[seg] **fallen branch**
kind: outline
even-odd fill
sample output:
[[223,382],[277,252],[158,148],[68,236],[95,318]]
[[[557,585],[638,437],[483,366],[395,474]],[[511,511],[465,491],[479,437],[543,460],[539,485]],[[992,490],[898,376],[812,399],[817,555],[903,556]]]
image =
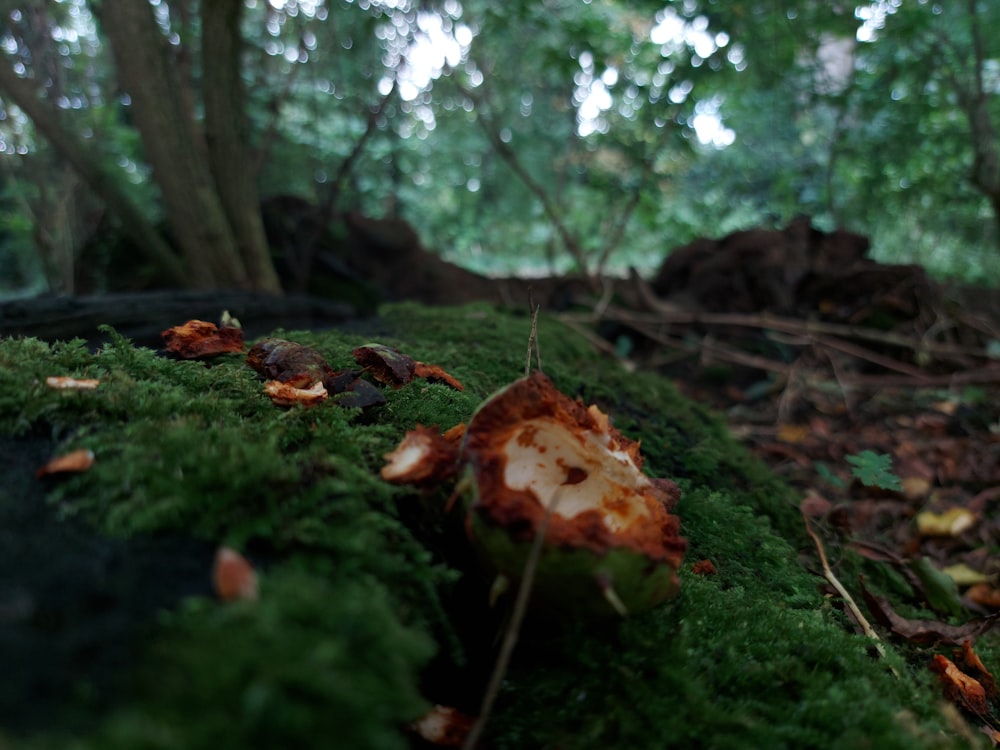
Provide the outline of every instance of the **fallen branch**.
[[[881,657],[886,658],[887,654],[881,639],[864,616],[853,598],[835,575],[829,565],[822,542],[812,528],[807,515],[802,514],[806,531],[816,546],[824,577],[841,597],[866,636],[872,640],[874,647]],[[901,675],[890,665],[890,670],[897,678]]]
[[910,336],[859,326],[777,316],[767,313],[752,314],[738,313],[713,313],[686,309],[657,297],[646,282],[633,271],[629,283],[643,312],[610,307],[603,318],[624,324],[638,323],[744,327],[770,330],[807,337],[829,336],[870,341],[911,350],[916,353],[957,357],[972,357],[978,359],[991,359],[984,349],[940,342],[927,341],[920,337]]

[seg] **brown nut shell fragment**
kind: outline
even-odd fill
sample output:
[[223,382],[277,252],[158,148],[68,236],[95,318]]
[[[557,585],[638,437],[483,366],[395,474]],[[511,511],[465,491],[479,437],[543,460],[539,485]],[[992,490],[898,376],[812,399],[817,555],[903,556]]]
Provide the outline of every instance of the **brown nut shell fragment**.
[[236,550],[226,547],[220,547],[217,551],[215,556],[212,575],[214,591],[221,601],[249,600],[256,600],[258,596],[258,583],[256,574],[250,563]]
[[457,748],[463,746],[475,722],[474,718],[459,711],[454,707],[439,705],[434,705],[430,711],[412,725],[413,730],[426,742],[439,747],[453,747]]
[[311,348],[298,343],[276,338],[265,338],[254,345],[247,354],[246,362],[253,369],[268,379],[288,384],[297,388],[308,388],[332,375],[333,371],[319,352]]
[[551,508],[544,545],[535,580],[536,599],[560,611],[631,612],[654,605],[674,595],[679,587],[676,573],[683,560],[687,542],[679,535],[679,519],[668,512],[680,496],[677,486],[668,480],[653,480],[643,474],[639,445],[613,428],[608,417],[595,406],[588,407],[561,394],[546,376],[537,372],[508,386],[482,404],[467,428],[462,457],[467,471],[462,483],[469,505],[468,529],[482,556],[499,574],[515,579],[520,576],[528,547]]
[[374,343],[355,348],[352,353],[356,361],[370,372],[373,378],[377,381],[397,389],[410,382],[414,378],[415,363],[413,359],[393,348],[383,345]]
[[182,359],[192,359],[217,355],[223,353],[242,352],[244,345],[244,335],[241,328],[230,326],[219,327],[212,323],[198,320],[191,320],[182,325],[165,330],[161,334],[165,342],[166,351]]
[[666,511],[678,498],[680,492],[670,480],[653,480],[641,473],[642,461],[638,444],[612,428],[606,416],[595,405],[588,408],[560,393],[545,375],[537,373],[516,382],[482,405],[467,429],[465,456],[475,468],[478,487],[477,511],[497,524],[531,535],[545,513],[545,507],[557,490],[560,494],[548,533],[553,543],[584,547],[601,554],[612,547],[628,547],[655,560],[679,560],[685,545],[677,536],[677,520]]
[[457,441],[450,440],[436,429],[418,425],[414,430],[407,432],[397,448],[384,456],[387,462],[380,472],[383,479],[396,484],[426,484],[432,482],[440,482],[455,477],[459,450]]
[[92,450],[86,449],[80,449],[55,457],[36,471],[36,477],[40,478],[47,475],[66,473],[80,473],[88,470],[95,464],[95,456]]
[[307,388],[297,388],[289,384],[273,380],[265,382],[264,387],[265,392],[275,405],[288,407],[300,404],[307,407],[314,406],[326,400],[328,394],[322,382],[318,382]]

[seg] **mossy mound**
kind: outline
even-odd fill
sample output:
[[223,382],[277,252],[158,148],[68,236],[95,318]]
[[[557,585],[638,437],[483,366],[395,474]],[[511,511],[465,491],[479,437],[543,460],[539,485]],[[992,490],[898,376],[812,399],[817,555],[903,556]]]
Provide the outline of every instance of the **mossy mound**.
[[[276,408],[238,354],[204,363],[171,361],[119,338],[93,355],[79,342],[0,341],[0,436],[61,451],[89,447],[98,459],[91,471],[64,479],[44,480],[53,514],[96,537],[126,539],[138,548],[168,535],[239,548],[254,562],[262,578],[259,601],[222,604],[204,594],[159,605],[159,618],[134,618],[142,641],[130,660],[99,676],[84,669],[65,678],[82,686],[54,697],[45,724],[23,725],[0,738],[3,747],[155,748],[296,747],[404,748],[415,742],[405,727],[438,700],[475,710],[499,625],[474,574],[463,569],[459,521],[440,511],[445,496],[420,497],[378,478],[382,457],[417,423],[447,428],[468,419],[483,398],[523,373],[529,321],[482,306],[433,310],[401,304],[355,330],[275,333],[318,349],[335,368],[349,366],[353,347],[375,340],[445,368],[467,386],[464,392],[420,381],[386,392],[387,404],[368,410]],[[952,744],[937,706],[939,693],[926,672],[912,672],[896,653],[877,661],[795,557],[807,544],[789,491],[729,438],[721,423],[656,376],[628,374],[555,320],[542,320],[539,330],[544,369],[564,393],[598,404],[626,436],[641,440],[648,474],[677,480],[684,494],[676,510],[690,544],[679,597],[642,615],[598,627],[581,621],[532,630],[523,637],[486,737],[496,748],[841,747],[946,747]],[[0,603],[0,627],[16,629],[26,639],[44,637],[29,610],[13,614]],[[43,384],[49,374],[100,378],[95,392],[58,392]],[[78,623],[62,623],[55,635],[67,639],[89,623],[84,613]],[[690,565],[710,558],[719,573],[696,576]],[[7,467],[23,481],[36,466]],[[0,579],[0,593],[17,584]]]

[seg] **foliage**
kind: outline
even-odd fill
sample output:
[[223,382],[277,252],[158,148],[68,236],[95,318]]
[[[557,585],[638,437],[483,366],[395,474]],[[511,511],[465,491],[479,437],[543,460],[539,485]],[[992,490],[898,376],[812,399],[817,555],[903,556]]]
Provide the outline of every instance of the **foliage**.
[[877,454],[870,450],[865,450],[858,454],[846,456],[846,460],[853,466],[852,474],[865,485],[888,490],[902,491],[902,486],[900,478],[892,472],[892,461],[891,456],[884,454]]
[[[877,258],[926,263],[933,271],[995,281],[997,230],[988,164],[996,151],[998,41],[976,31],[996,25],[994,4],[740,2],[594,3],[458,3],[253,2],[247,3],[243,26],[249,115],[262,195],[296,193],[332,213],[343,208],[400,215],[415,223],[427,243],[454,261],[485,271],[652,268],[667,249],[699,235],[718,235],[753,224],[780,224],[803,212],[823,226],[845,225],[872,235]],[[142,209],[155,221],[161,210],[127,105],[120,97],[107,45],[84,0],[15,3],[5,30],[6,64],[23,65],[27,74],[51,73],[45,96],[66,103],[65,120],[98,147],[100,160],[121,166],[116,179],[143,190]],[[0,132],[3,209],[44,232],[18,230],[1,237],[0,252],[21,268],[19,286],[36,285],[43,270],[51,289],[70,289],[85,237],[96,229],[94,206],[45,147],[23,115],[7,101]],[[174,34],[180,70],[197,70],[194,49],[200,30],[179,3],[162,3],[163,30]]]

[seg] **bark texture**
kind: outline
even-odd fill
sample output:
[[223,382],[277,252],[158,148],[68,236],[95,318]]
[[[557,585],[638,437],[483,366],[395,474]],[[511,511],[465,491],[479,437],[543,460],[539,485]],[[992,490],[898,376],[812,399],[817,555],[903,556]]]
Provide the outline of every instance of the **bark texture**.
[[216,0],[202,3],[202,26],[203,98],[205,114],[205,133],[209,163],[224,211],[245,264],[246,271],[254,288],[278,291],[280,284],[271,259],[261,214],[254,155],[248,141],[248,124],[245,105],[245,86],[241,74],[243,40],[240,31],[240,20],[244,5],[243,0]]
[[37,88],[31,80],[17,75],[8,63],[0,64],[0,94],[15,104],[31,119],[37,130],[49,143],[74,169],[120,219],[125,230],[145,256],[159,268],[167,280],[182,286],[187,280],[187,270],[163,237],[129,196],[122,183],[99,159],[90,145],[62,122],[57,110],[39,98]]
[[249,288],[251,284],[204,157],[205,152],[182,105],[181,82],[177,80],[171,67],[166,40],[156,25],[152,7],[147,2],[113,2],[102,5],[101,22],[112,46],[120,83],[131,99],[131,111],[162,196],[171,227],[190,267],[192,286],[204,288],[223,286]]

